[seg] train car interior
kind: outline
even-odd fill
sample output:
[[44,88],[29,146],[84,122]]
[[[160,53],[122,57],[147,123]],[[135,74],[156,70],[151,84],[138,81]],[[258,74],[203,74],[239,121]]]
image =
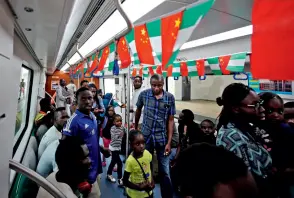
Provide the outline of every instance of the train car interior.
[[[45,179],[56,169],[43,176],[38,171],[40,160],[39,151],[42,138],[40,130],[41,126],[48,130],[56,121],[48,118],[51,125],[39,124],[51,114],[55,119],[60,100],[59,91],[63,86],[61,82],[75,87],[71,96],[67,95],[65,109],[69,118],[65,124],[73,122],[77,101],[74,93],[83,86],[84,81],[95,86],[95,93],[100,93],[103,101],[107,94],[111,94],[109,103],[115,101],[114,111],[122,117],[122,124],[126,129],[127,143],[129,137],[128,130],[135,126],[136,106],[133,102],[134,97],[142,97],[136,94],[135,80],[139,75],[142,82],[142,90],[151,90],[153,86],[151,77],[158,74],[164,78],[163,93],[171,93],[175,99],[174,128],[178,130],[183,109],[190,109],[193,113],[195,123],[199,125],[203,120],[210,120],[215,124],[223,108],[216,103],[216,98],[220,97],[227,86],[233,83],[241,83],[257,93],[270,91],[278,95],[284,103],[294,101],[294,85],[292,79],[257,79],[252,77],[252,44],[251,37],[253,33],[252,12],[255,0],[51,0],[0,0],[0,88],[1,92],[0,103],[0,148],[1,152],[0,169],[0,197],[21,198],[33,198],[39,196],[40,186],[54,197],[67,197],[62,191]],[[107,159],[100,175],[99,193],[96,197],[106,198],[131,196],[126,188],[119,188],[110,181],[106,171],[113,157]],[[169,197],[164,195],[159,182],[155,179],[154,197]],[[130,148],[127,144],[124,155],[120,157],[123,162],[123,170],[127,169],[125,163]],[[153,159],[153,174],[158,176],[157,161]],[[48,103],[51,109],[40,107],[45,98]],[[103,122],[98,121],[98,128],[103,126]],[[170,69],[164,69],[164,60]],[[106,143],[100,138],[100,146]],[[104,113],[109,108],[105,105]],[[51,155],[55,157],[55,149]]]

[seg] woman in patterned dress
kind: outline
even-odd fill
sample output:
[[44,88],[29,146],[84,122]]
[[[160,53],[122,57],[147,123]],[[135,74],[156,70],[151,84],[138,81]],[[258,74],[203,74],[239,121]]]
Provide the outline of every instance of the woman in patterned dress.
[[220,115],[217,130],[218,128],[218,133],[216,142],[216,146],[220,146],[234,153],[243,160],[253,175],[256,181],[260,191],[260,197],[275,197],[274,193],[270,190],[274,189],[271,187],[272,183],[272,159],[269,153],[258,140],[255,135],[258,129],[256,125],[260,119],[265,119],[264,109],[261,105],[261,101],[258,95],[246,85],[239,83],[234,83],[227,86],[223,92],[222,97],[217,99],[217,103],[223,107]]

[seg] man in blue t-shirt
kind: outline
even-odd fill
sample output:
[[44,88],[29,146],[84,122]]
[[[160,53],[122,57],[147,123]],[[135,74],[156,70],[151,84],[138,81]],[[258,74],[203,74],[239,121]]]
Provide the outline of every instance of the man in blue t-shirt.
[[91,164],[88,177],[88,182],[93,185],[96,181],[98,174],[102,172],[100,152],[98,127],[97,122],[95,115],[91,111],[93,103],[93,96],[91,91],[85,87],[81,87],[76,93],[77,104],[78,108],[68,121],[63,130],[63,139],[69,136],[75,136],[81,138],[86,144],[88,148],[89,152],[89,156]]

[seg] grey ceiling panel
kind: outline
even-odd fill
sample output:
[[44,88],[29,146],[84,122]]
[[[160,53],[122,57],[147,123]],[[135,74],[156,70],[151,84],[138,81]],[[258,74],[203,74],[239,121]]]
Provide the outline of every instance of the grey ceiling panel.
[[237,16],[244,19],[251,21],[251,12],[253,4],[253,0],[216,0],[214,5],[213,8],[223,12],[226,13]]
[[243,27],[252,24],[249,22],[236,17],[219,12],[214,10],[210,10],[207,15],[203,18],[199,25],[193,33],[189,41],[198,39],[216,34]]

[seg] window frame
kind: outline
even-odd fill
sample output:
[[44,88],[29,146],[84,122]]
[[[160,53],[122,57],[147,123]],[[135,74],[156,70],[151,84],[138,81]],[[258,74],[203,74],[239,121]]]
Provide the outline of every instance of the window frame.
[[34,74],[34,70],[28,67],[23,64],[22,64],[21,68],[27,69],[29,72],[30,73],[29,78],[29,85],[28,89],[27,102],[26,115],[24,124],[21,125],[24,127],[21,127],[19,132],[16,134],[19,134],[16,141],[13,141],[16,143],[13,146],[13,151],[12,156],[13,158],[17,150],[28,127],[29,123],[30,114],[31,100],[32,92],[33,82]]

